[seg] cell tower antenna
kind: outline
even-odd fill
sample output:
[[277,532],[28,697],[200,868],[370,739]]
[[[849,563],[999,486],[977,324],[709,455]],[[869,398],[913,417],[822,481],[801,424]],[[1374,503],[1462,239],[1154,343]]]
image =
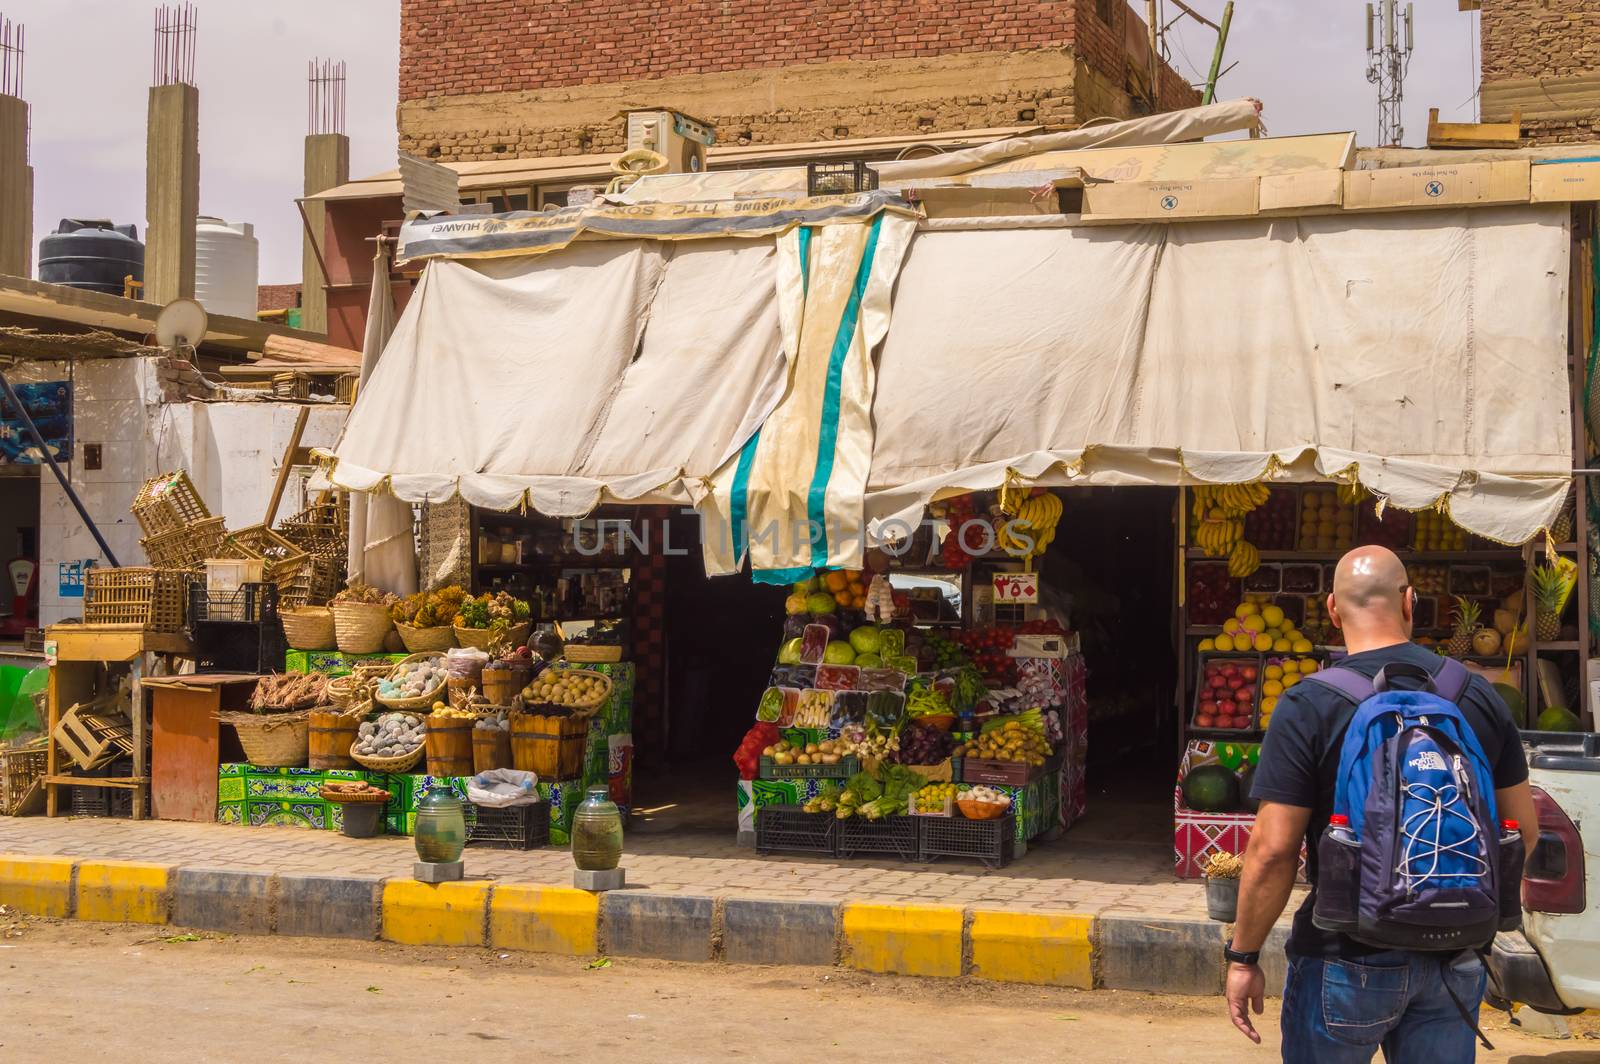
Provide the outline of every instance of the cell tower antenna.
[[1414,11],[1412,2],[1406,3],[1402,13],[1396,0],[1365,4],[1367,65],[1366,78],[1378,88],[1378,146],[1400,146],[1404,136],[1402,112],[1404,81],[1414,47]]

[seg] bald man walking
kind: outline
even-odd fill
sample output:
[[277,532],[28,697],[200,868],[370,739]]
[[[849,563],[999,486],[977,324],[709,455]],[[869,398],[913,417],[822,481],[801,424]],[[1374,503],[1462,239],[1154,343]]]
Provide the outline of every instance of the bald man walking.
[[[1332,812],[1340,748],[1357,705],[1330,685],[1301,682],[1281,695],[1264,741],[1252,791],[1260,805],[1245,861],[1233,938],[1227,948],[1226,994],[1232,1022],[1253,1042],[1261,1042],[1249,1015],[1263,1011],[1264,979],[1258,955],[1291,894],[1302,842],[1306,843],[1312,889],[1295,916],[1287,945],[1288,975],[1282,1006],[1282,1060],[1326,1064],[1371,1061],[1380,1045],[1389,1064],[1470,1062],[1475,1059],[1476,1037],[1452,996],[1475,1016],[1486,978],[1482,963],[1470,952],[1456,956],[1372,948],[1344,935],[1318,929],[1312,921],[1316,890],[1318,843]],[[1392,689],[1424,688],[1443,662],[1436,654],[1411,642],[1415,596],[1400,558],[1385,548],[1369,546],[1350,551],[1339,561],[1326,609],[1331,622],[1343,632],[1348,655],[1338,665],[1372,679],[1382,669]],[[1518,821],[1530,854],[1538,834],[1526,763],[1515,722],[1489,683],[1474,675],[1456,703],[1483,749],[1493,774],[1499,816]]]

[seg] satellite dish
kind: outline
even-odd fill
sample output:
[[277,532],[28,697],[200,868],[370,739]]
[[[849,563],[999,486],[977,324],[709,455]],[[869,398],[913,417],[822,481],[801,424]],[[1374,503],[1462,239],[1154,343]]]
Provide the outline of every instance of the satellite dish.
[[207,333],[208,317],[201,304],[192,299],[180,298],[168,303],[161,311],[156,324],[156,337],[158,345],[169,348],[185,346],[194,348]]

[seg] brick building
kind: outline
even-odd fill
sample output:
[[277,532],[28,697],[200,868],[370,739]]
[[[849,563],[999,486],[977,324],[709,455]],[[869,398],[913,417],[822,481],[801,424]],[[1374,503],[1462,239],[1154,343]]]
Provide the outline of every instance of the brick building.
[[1483,121],[1509,121],[1519,109],[1525,142],[1536,145],[1600,140],[1600,0],[1481,0],[1481,112]]
[[443,161],[611,153],[624,148],[624,127],[617,114],[627,108],[667,105],[711,121],[722,144],[780,144],[1024,125],[1066,129],[1100,117],[1117,118],[1196,105],[1200,95],[1170,68],[1160,64],[1157,91],[1150,92],[1147,27],[1124,0],[976,0],[960,4],[915,0],[600,0],[578,6],[546,0],[402,0],[398,129],[401,150]]

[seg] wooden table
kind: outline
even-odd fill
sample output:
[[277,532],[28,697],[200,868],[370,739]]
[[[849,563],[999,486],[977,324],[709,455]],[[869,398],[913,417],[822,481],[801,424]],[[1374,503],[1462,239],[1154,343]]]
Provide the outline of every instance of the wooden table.
[[153,815],[159,819],[202,822],[214,821],[216,815],[221,744],[220,712],[245,709],[259,677],[255,674],[215,673],[145,679],[141,685],[149,692],[152,727],[152,770],[150,792]]
[[[142,820],[148,814],[149,758],[142,681],[156,669],[160,658],[170,667],[174,657],[192,657],[193,648],[182,632],[155,632],[136,626],[114,625],[56,625],[45,630],[46,660],[52,660],[48,687],[49,739],[45,780],[47,816],[59,816],[60,786],[113,788],[132,790],[132,818]],[[133,747],[133,776],[118,778],[83,777],[64,774],[55,734],[65,708],[95,698],[106,665],[127,665],[132,678],[130,712]]]

